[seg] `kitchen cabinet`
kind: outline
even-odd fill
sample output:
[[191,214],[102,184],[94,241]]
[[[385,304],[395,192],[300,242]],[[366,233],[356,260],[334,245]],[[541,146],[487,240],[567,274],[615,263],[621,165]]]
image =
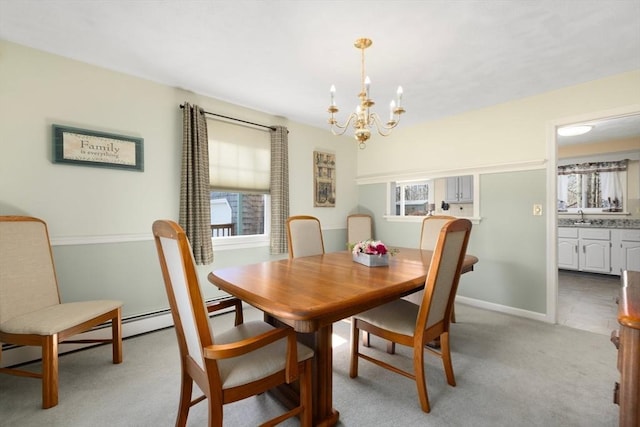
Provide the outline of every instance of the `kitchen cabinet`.
[[628,270],[633,271],[640,271],[640,230],[632,229],[624,229],[620,231],[620,248],[619,255],[620,271]]
[[558,229],[558,268],[609,274],[619,274],[618,271],[613,272],[611,266],[611,230],[598,228],[589,229],[585,228],[566,228],[562,227]]
[[578,245],[578,228],[558,228],[558,267],[562,269],[577,270],[579,269]]
[[464,176],[450,177],[446,178],[446,184],[445,201],[448,203],[473,203],[473,175],[468,175]]

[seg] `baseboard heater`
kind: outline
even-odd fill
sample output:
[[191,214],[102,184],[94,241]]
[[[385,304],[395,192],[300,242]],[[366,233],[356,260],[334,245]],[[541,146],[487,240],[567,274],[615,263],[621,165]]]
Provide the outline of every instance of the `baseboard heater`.
[[[124,339],[174,326],[170,309],[165,309],[138,315],[129,316],[122,319],[122,329],[123,339]],[[22,346],[10,344],[2,344],[2,354],[0,362],[0,367],[11,367],[41,360],[42,356],[40,347],[34,346]],[[109,339],[111,336],[111,329],[110,322],[96,327],[89,331],[75,336],[70,339]],[[105,345],[100,343],[67,344],[63,341],[58,347],[60,355],[71,352],[98,345]],[[211,315],[211,317],[231,312],[235,308],[231,307]],[[207,300],[206,303],[226,299],[226,297]],[[123,357],[126,359],[126,352]]]

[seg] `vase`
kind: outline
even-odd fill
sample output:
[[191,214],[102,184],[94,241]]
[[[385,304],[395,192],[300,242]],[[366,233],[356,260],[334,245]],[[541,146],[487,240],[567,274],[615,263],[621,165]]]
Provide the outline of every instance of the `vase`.
[[375,255],[360,253],[356,254],[353,254],[353,261],[369,267],[388,266],[389,262],[389,254],[381,255]]

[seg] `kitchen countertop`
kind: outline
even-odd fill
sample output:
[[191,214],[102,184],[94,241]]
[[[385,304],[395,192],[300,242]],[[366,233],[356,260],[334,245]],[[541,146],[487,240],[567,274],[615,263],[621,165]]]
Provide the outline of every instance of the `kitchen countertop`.
[[573,227],[596,228],[626,229],[640,229],[640,219],[595,219],[585,218],[585,222],[590,223],[589,225],[577,224],[578,218],[558,218],[558,227]]

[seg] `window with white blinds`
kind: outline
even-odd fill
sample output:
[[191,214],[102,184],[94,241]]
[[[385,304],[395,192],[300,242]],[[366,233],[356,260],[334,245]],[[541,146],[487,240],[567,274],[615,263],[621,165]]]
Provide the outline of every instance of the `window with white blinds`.
[[223,191],[253,193],[269,193],[270,183],[270,135],[267,131],[246,126],[218,120],[208,119],[210,184],[212,189]]

